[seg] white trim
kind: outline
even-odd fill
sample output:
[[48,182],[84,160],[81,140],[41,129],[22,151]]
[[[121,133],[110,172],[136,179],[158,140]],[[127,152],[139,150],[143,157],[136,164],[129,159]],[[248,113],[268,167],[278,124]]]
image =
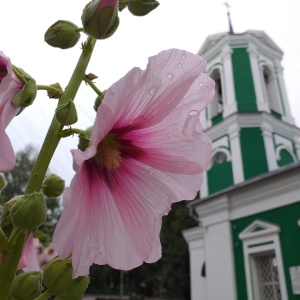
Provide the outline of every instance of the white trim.
[[[277,262],[277,267],[278,269],[281,298],[283,300],[288,300],[286,288],[285,276],[281,251],[279,236],[280,231],[280,227],[274,224],[269,223],[264,221],[257,220],[252,223],[243,231],[239,234],[239,238],[241,239],[243,243],[244,261],[246,277],[247,292],[248,300],[260,300],[255,297],[254,298],[253,277],[253,268],[251,268],[251,260],[253,255],[262,254],[270,251],[274,252]],[[254,230],[259,227],[263,229],[256,231]]]

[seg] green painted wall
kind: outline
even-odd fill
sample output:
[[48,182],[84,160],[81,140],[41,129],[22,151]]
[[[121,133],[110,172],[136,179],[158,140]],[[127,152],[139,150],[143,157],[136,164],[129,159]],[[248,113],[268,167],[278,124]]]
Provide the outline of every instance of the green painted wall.
[[208,188],[209,194],[211,194],[219,191],[233,185],[233,181],[232,166],[231,162],[226,161],[222,163],[214,165],[207,173],[208,181]]
[[242,157],[244,172],[245,179],[248,179],[263,173],[268,172],[268,168],[263,138],[260,128],[241,128],[240,134],[240,138]]
[[285,149],[282,149],[280,152],[280,160],[277,161],[278,165],[278,166],[282,167],[283,166],[294,162],[293,158],[289,152]]
[[236,220],[231,223],[232,227],[233,243],[235,262],[235,267],[238,299],[247,300],[246,280],[245,273],[243,251],[242,242],[238,237],[239,233],[243,231],[248,226],[257,219],[275,224],[281,228],[280,239],[285,275],[288,297],[289,300],[300,300],[300,295],[293,295],[289,271],[289,267],[294,266],[300,266],[300,228],[298,225],[298,221],[300,218],[300,200],[299,203],[288,205],[284,207],[272,210],[247,217]]
[[257,111],[256,98],[251,68],[250,64],[249,55],[246,48],[234,48],[232,55],[233,77],[234,77],[235,93],[238,107],[238,111],[242,112],[249,111]]

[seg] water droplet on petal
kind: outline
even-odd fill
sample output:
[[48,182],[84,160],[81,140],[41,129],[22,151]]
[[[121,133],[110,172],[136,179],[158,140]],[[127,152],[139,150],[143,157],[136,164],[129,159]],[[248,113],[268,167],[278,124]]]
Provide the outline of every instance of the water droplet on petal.
[[152,86],[149,90],[149,94],[153,95],[155,92],[157,88],[157,86]]
[[204,84],[205,83],[201,82],[197,84],[200,86],[201,88]]
[[181,62],[180,64],[179,62],[178,67],[181,68],[182,66]]
[[155,170],[153,169],[150,169],[149,168],[148,173],[151,177],[155,172]]
[[192,62],[189,62],[188,65],[191,66],[192,64]]
[[194,116],[199,114],[199,111],[197,110],[193,110],[189,112],[189,116]]
[[171,73],[169,73],[165,76],[169,79],[172,79],[174,75]]
[[169,139],[169,136],[167,135],[163,138],[168,139]]
[[185,59],[186,57],[186,53],[184,52],[182,56],[182,59]]
[[153,132],[156,134],[159,132],[157,131]]

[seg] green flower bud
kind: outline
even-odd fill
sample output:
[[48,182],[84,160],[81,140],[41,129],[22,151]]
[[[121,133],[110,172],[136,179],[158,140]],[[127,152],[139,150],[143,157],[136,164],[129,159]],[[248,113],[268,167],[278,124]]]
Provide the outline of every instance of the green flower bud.
[[8,236],[9,234],[9,233],[13,226],[12,225],[10,217],[10,212],[14,204],[21,199],[22,199],[23,195],[19,195],[11,199],[4,204],[2,210],[0,218],[0,225],[1,227]]
[[55,88],[57,89],[54,91],[47,91],[47,94],[49,98],[57,99],[61,98],[60,97],[63,93],[63,91],[59,83],[54,83],[56,84],[49,85]]
[[59,105],[56,110],[56,117],[59,122],[64,125],[71,125],[77,122],[78,119],[77,116],[76,108],[74,103],[71,99],[65,104]]
[[52,174],[46,178],[43,184],[42,188],[44,195],[45,195],[49,198],[56,197],[60,196],[64,190],[65,186],[65,181],[58,176],[54,174]]
[[58,257],[56,257],[49,263],[44,267],[43,272],[43,282],[46,287],[50,292],[58,297],[58,299],[65,300],[72,300],[79,299],[84,292],[88,285],[89,281],[89,276],[82,276],[72,279],[72,268],[71,257],[63,260]]
[[14,226],[26,230],[32,230],[40,226],[45,220],[47,208],[43,195],[40,193],[35,192],[28,195],[23,195],[21,199],[15,203],[11,209],[10,214],[11,221]]
[[90,145],[90,139],[92,128],[93,127],[91,127],[84,131],[83,131],[79,134],[79,138],[78,149],[82,150],[83,151],[89,147]]
[[13,70],[16,75],[24,84],[23,88],[17,93],[13,100],[13,105],[16,107],[20,107],[24,108],[32,104],[36,96],[37,92],[36,81],[28,74],[23,70],[14,66],[13,65]]
[[42,284],[41,278],[42,276],[40,272],[25,272],[20,274],[15,277],[12,283],[10,292],[11,298],[13,300],[32,300],[39,296],[41,292],[41,288]]
[[144,16],[146,15],[153,10],[158,6],[159,6],[159,2],[158,2],[154,0],[129,0],[128,5],[128,9],[133,15],[138,16]]
[[5,185],[5,181],[3,177],[0,175],[0,190],[2,190],[3,189]]
[[118,11],[117,6],[118,5],[117,0],[93,0],[87,4],[83,11],[82,18],[82,22],[85,33],[96,39],[105,39],[113,35],[117,29],[119,25]]
[[83,295],[89,284],[90,280],[89,276],[80,276],[73,280],[72,286],[64,293],[58,297],[58,300],[72,300],[81,299],[79,298]]
[[44,36],[44,39],[46,43],[53,47],[61,48],[62,49],[66,49],[71,48],[76,45],[80,38],[80,35],[78,26],[77,26],[71,22],[63,20],[59,20],[51,26],[49,28],[46,32]]
[[105,92],[104,92],[96,98],[94,105],[94,109],[97,113],[98,107],[99,107],[101,103],[104,98],[105,94]]

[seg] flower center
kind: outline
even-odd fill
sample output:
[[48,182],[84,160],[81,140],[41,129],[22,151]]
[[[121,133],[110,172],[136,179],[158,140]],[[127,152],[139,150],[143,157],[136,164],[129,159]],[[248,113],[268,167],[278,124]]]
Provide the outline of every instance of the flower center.
[[121,153],[118,149],[118,145],[114,138],[109,135],[100,142],[97,148],[97,150],[96,159],[107,168],[110,170],[114,170],[118,168],[120,166],[121,160]]
[[4,62],[0,60],[0,84],[2,80],[5,76],[6,76],[8,72],[7,73],[7,68]]

